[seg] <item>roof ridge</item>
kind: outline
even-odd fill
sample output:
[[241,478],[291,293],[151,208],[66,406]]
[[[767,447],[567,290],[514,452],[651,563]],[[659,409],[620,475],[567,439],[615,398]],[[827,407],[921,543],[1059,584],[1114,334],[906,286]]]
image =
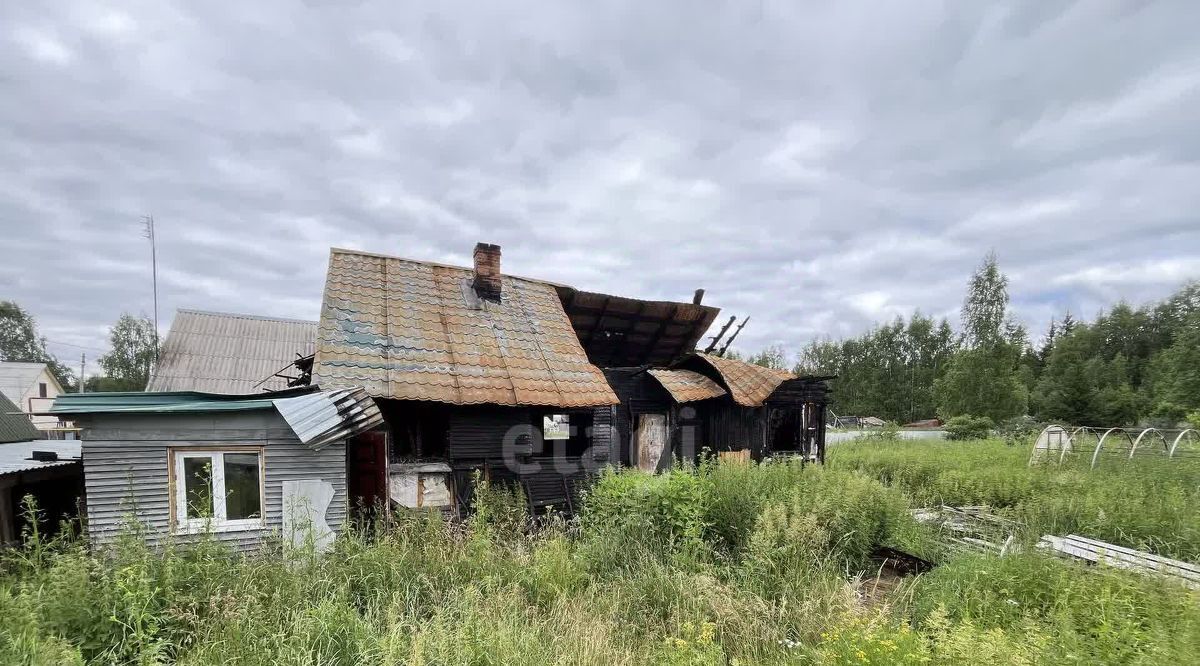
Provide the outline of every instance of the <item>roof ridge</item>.
[[319,325],[319,321],[294,318],[276,317],[261,315],[254,315],[250,314],[203,310],[191,308],[176,308],[176,314],[183,313],[196,314],[254,320],[304,324]]
[[[330,248],[331,255],[337,253],[354,254],[364,256],[393,260],[422,265],[462,271],[469,273],[475,272],[472,267],[461,266],[439,262],[397,256],[355,249],[335,247]],[[547,280],[503,273],[501,277],[565,288],[576,289],[572,286]]]

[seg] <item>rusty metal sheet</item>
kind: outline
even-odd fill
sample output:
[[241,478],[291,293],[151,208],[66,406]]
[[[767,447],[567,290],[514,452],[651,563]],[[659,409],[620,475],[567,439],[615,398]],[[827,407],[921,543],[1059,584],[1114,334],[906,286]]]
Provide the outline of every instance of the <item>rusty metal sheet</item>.
[[479,301],[470,288],[472,270],[335,248],[331,254],[313,369],[313,381],[326,389],[362,385],[372,396],[460,404],[532,405],[566,407],[585,407],[615,404],[617,399],[600,370],[589,362],[552,284],[503,275],[501,302]]
[[709,378],[694,371],[685,370],[652,369],[648,371],[678,403],[684,403],[719,397],[727,394],[726,390]]
[[739,405],[750,407],[762,406],[771,393],[785,381],[797,377],[789,371],[768,368],[738,360],[730,359],[711,354],[697,353],[696,357],[701,359],[718,372],[727,387],[732,398]]

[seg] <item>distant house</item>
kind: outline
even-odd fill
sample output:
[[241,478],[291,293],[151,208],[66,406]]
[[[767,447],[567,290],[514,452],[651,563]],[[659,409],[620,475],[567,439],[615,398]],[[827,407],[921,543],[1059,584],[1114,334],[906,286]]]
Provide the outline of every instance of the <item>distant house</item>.
[[60,420],[52,416],[36,415],[47,410],[57,396],[66,392],[45,363],[0,362],[0,392],[26,414],[30,416],[30,421],[40,430],[51,430],[61,426]]
[[289,379],[285,374],[297,360],[313,355],[318,323],[309,321],[182,309],[177,312],[163,345],[159,360],[146,387],[146,391],[193,391],[237,395],[289,388]]
[[886,425],[886,421],[877,417],[871,416],[838,416],[834,422],[833,427],[846,428],[879,428]]

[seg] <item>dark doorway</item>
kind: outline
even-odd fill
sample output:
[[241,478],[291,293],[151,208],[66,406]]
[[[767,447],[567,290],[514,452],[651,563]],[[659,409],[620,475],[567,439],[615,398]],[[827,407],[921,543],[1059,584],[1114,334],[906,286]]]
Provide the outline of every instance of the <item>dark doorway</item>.
[[347,459],[348,465],[348,492],[352,510],[357,511],[360,518],[367,519],[375,517],[382,508],[386,507],[388,459],[387,433],[382,431],[374,431],[359,434],[348,441]]

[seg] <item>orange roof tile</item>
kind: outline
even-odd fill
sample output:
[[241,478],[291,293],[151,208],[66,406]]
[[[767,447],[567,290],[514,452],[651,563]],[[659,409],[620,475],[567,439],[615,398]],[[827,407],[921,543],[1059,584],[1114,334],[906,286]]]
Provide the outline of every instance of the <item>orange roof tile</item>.
[[696,353],[696,357],[701,359],[718,372],[729,390],[731,397],[737,404],[750,407],[761,406],[774,390],[785,381],[797,377],[793,373],[783,370],[768,368],[742,361],[704,353]]
[[655,368],[648,371],[671,395],[679,403],[692,402],[726,395],[726,390],[709,378],[694,371],[679,369],[674,370],[660,369]]
[[334,248],[331,253],[313,368],[313,382],[327,388],[362,386],[374,397],[465,404],[530,405],[577,407],[608,405],[619,402],[599,369],[589,363],[552,284],[503,275],[501,302],[478,299],[472,287],[472,270]]

